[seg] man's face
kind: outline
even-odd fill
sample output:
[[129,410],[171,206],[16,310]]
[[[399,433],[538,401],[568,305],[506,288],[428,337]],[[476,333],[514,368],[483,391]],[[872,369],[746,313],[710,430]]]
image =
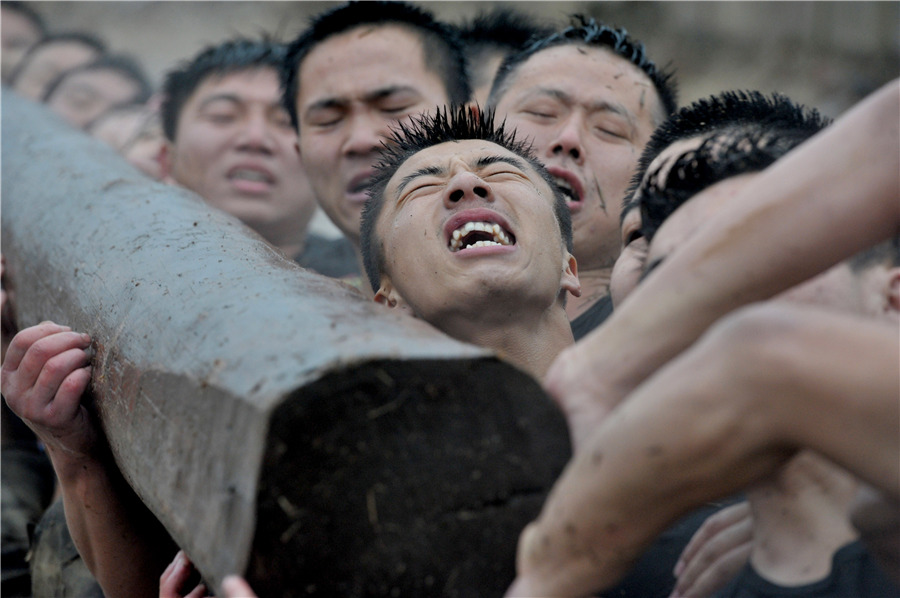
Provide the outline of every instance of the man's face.
[[77,128],[83,128],[99,116],[115,106],[128,103],[134,100],[140,92],[140,87],[136,82],[114,70],[98,69],[79,72],[66,77],[54,90],[47,102],[49,108]]
[[656,92],[649,78],[631,63],[603,49],[582,46],[564,45],[539,52],[518,67],[496,107],[499,118],[506,118],[509,126],[516,129],[519,136],[530,138],[540,158],[567,192],[573,221],[575,253],[582,269],[611,268],[620,251],[619,222],[622,201],[641,151],[662,115],[662,109]]
[[208,78],[200,85],[183,106],[177,125],[175,141],[168,144],[164,157],[164,170],[179,184],[197,193],[210,204],[237,217],[266,237],[272,228],[286,226],[304,227],[315,208],[315,203],[296,149],[296,136],[287,113],[280,104],[280,83],[275,69],[260,67]]
[[3,82],[7,82],[11,73],[30,47],[40,39],[41,33],[33,22],[16,10],[3,7],[0,11],[0,56],[0,74]]
[[37,101],[41,101],[50,83],[54,81],[59,75],[66,71],[88,63],[98,57],[99,53],[96,49],[74,41],[54,43],[39,47],[28,59],[22,70],[17,76],[13,86],[16,92],[24,97]]
[[579,290],[573,257],[564,249],[555,215],[553,189],[524,159],[495,144],[478,139],[439,144],[417,153],[400,166],[385,188],[383,207],[376,224],[376,237],[381,240],[384,269],[376,300],[407,306],[418,316],[442,329],[449,323],[479,318],[498,309],[523,313],[532,307],[545,311],[558,300],[561,290]]
[[367,198],[366,191],[383,142],[398,122],[448,103],[447,91],[440,77],[426,67],[422,45],[416,35],[399,26],[358,27],[317,44],[301,63],[298,77],[299,89],[296,108],[299,120],[301,153],[319,204],[333,222],[354,244],[358,244],[361,210]]

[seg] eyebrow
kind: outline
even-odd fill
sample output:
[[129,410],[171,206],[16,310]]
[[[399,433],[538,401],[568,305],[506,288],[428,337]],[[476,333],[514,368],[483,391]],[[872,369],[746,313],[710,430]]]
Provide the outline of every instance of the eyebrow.
[[[495,155],[479,157],[472,165],[476,170],[497,163],[507,163],[523,171],[527,171],[527,167],[524,162],[513,156]],[[397,187],[397,195],[401,194],[407,185],[417,178],[424,176],[439,176],[446,173],[446,168],[438,166],[428,166],[417,170],[403,178],[399,183]]]

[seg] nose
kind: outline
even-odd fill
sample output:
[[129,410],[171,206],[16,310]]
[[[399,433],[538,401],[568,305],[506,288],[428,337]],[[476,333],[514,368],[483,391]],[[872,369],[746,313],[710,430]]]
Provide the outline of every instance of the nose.
[[460,201],[481,199],[487,201],[493,201],[493,196],[490,186],[478,176],[471,172],[463,172],[453,176],[444,191],[443,199],[445,207],[449,208],[453,208],[458,205]]
[[581,163],[584,156],[584,150],[582,142],[582,121],[577,116],[573,115],[563,123],[551,143],[550,149],[553,156],[568,156],[577,163]]
[[269,154],[273,153],[275,145],[275,124],[270,122],[266,116],[262,114],[252,114],[247,116],[240,130],[240,134],[238,148],[247,151],[259,152]]
[[348,124],[348,135],[344,144],[344,153],[351,156],[363,156],[379,152],[382,147],[382,141],[388,139],[390,135],[390,128],[387,121],[367,113],[357,113],[352,116]]

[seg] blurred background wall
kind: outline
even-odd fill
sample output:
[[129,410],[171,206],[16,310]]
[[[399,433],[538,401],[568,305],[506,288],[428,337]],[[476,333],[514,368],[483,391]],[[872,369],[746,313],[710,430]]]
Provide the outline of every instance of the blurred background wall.
[[[446,19],[455,22],[498,5],[509,5],[549,22],[563,22],[569,13],[582,12],[627,29],[645,44],[651,57],[659,64],[671,63],[677,71],[681,104],[726,89],[757,89],[765,92],[781,91],[797,101],[818,107],[824,113],[833,117],[882,84],[900,75],[900,2],[567,2],[458,2],[428,1],[419,3]],[[205,46],[236,34],[253,36],[266,31],[288,41],[303,28],[309,16],[337,3],[294,1],[35,1],[31,2],[53,31],[85,30],[103,37],[114,51],[136,54],[158,84],[169,67]]]

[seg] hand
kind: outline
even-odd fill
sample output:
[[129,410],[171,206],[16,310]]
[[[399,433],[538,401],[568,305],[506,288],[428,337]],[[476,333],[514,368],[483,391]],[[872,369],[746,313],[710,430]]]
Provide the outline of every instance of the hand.
[[232,575],[225,577],[222,583],[222,588],[225,593],[225,598],[257,598],[257,596],[243,578],[235,575]]
[[198,585],[187,595],[182,595],[183,587],[190,578],[196,574],[196,570],[184,551],[179,551],[173,560],[160,577],[160,581],[159,598],[203,598],[207,596],[207,587],[202,583]]
[[88,335],[74,332],[69,328],[50,322],[44,322],[19,332],[13,339],[0,369],[3,392],[9,406],[37,435],[49,451],[77,457],[91,455],[98,437],[98,429],[81,400],[91,378],[90,355],[88,351],[91,340]]
[[682,553],[675,567],[674,574],[678,580],[671,597],[705,598],[714,594],[728,583],[748,561],[752,547],[752,513],[746,500],[720,510],[707,518],[694,535]]

